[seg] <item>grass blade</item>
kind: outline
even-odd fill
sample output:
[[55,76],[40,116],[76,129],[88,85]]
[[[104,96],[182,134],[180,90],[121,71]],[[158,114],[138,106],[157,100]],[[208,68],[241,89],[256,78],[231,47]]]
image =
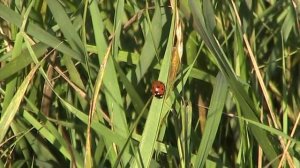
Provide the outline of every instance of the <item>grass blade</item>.
[[211,150],[219,125],[223,110],[224,106],[228,93],[228,86],[226,80],[223,75],[219,73],[216,79],[216,83],[214,87],[210,105],[207,114],[208,114],[204,131],[200,145],[197,152],[195,167],[204,167],[209,153]]
[[2,116],[0,122],[0,126],[2,131],[0,133],[0,143],[2,142],[10,125],[14,118],[17,113],[27,88],[36,71],[38,67],[38,65],[33,68],[24,80],[15,94],[10,103],[6,109],[2,114]]

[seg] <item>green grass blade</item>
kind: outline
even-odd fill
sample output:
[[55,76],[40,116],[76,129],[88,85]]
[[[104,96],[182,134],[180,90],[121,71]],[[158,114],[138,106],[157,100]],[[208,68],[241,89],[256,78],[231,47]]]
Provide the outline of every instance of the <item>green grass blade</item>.
[[226,80],[223,75],[219,73],[216,79],[216,83],[213,89],[213,92],[209,108],[207,114],[207,118],[205,126],[204,133],[202,137],[200,145],[197,152],[195,167],[204,167],[209,153],[210,152],[215,139],[216,134],[219,127],[220,121],[222,114],[224,106],[228,93],[228,86]]
[[37,65],[35,68],[33,68],[24,80],[20,86],[12,99],[10,103],[6,109],[2,114],[2,116],[0,122],[0,127],[2,131],[0,133],[0,143],[2,142],[12,121],[17,113],[22,100],[26,91],[26,90],[38,67]]
[[[2,81],[23,69],[31,63],[33,63],[33,61],[27,48],[22,50],[22,55],[21,57],[17,57],[8,63],[0,69],[0,81]],[[47,47],[49,47],[42,43],[38,43],[32,46],[37,58],[39,58],[44,55],[47,51]],[[9,55],[11,55],[11,53],[6,54]]]
[[[242,114],[247,118],[254,121],[259,122],[258,118],[256,115],[257,110],[254,105],[250,98],[247,94],[242,84],[237,78],[233,71],[225,54],[214,36],[208,26],[206,26],[205,21],[201,12],[201,6],[194,1],[195,0],[190,0],[190,7],[193,14],[195,23],[196,25],[196,29],[200,35],[207,46],[213,54],[217,61],[220,70],[226,79],[229,85],[231,91],[232,91],[242,110]],[[276,148],[269,138],[264,130],[259,129],[255,126],[250,126],[250,129],[253,135],[262,148],[265,153],[267,157],[270,161],[277,157],[278,155],[276,151]],[[278,165],[277,159],[273,164],[274,166]]]
[[[46,121],[46,123],[42,124],[37,120],[28,112],[25,110],[23,115],[25,119],[29,121],[34,128],[38,130],[41,135],[48,141],[59,151],[67,158],[71,161],[72,161],[71,152],[70,154],[71,151],[69,151],[68,146],[65,141],[62,137],[54,127],[49,121]],[[76,155],[76,150],[72,149],[75,154],[75,161],[78,167],[83,167],[83,160],[77,153]]]
[[151,22],[151,25],[149,25],[149,29],[145,38],[145,43],[142,49],[139,61],[135,70],[135,73],[138,83],[148,70],[149,66],[151,65],[152,61],[157,55],[157,51],[159,47],[159,43],[161,38],[162,32],[162,19],[160,9],[156,7],[155,10],[154,15]]
[[58,1],[54,0],[48,0],[47,2],[50,10],[58,25],[60,29],[63,33],[68,43],[76,52],[82,54],[80,55],[84,55],[85,54],[85,50],[82,42],[77,32],[76,31],[75,27],[71,22],[70,18],[67,15],[65,11]]
[[[135,164],[135,167],[141,167],[139,166],[147,167],[149,166],[151,161],[154,148],[156,140],[157,140],[160,126],[160,119],[162,115],[162,110],[165,99],[158,99],[154,97],[152,101],[147,119],[143,133],[139,148],[139,157],[140,157]],[[159,80],[164,82],[167,83],[168,76],[169,72],[169,68],[171,63],[171,56],[173,44],[173,40],[174,36],[173,37],[174,26],[172,26],[169,33],[169,36],[167,48],[165,53],[160,72]],[[156,4],[156,6],[155,10],[160,10],[158,6],[158,4]],[[174,23],[174,17],[171,22]]]
[[[77,52],[71,49],[66,45],[59,40],[54,36],[47,32],[37,25],[31,22],[28,22],[25,32],[34,37],[40,41],[70,56],[82,62],[84,62],[84,57]],[[16,13],[2,4],[1,2],[0,5],[0,17],[9,22],[15,25],[20,28],[22,23],[21,16]]]

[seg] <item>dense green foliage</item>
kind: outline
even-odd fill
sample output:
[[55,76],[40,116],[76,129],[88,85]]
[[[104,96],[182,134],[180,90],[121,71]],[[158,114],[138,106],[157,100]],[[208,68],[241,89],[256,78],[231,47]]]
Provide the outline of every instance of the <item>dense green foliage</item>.
[[[296,128],[299,123],[300,85],[299,73],[300,19],[300,1],[251,0],[239,1],[193,0],[181,1],[171,0],[152,1],[66,0],[62,1],[52,0],[30,0],[26,1],[10,0],[1,0],[0,9],[0,167],[249,167],[300,167],[300,133]],[[151,82],[158,79],[166,84],[166,91],[163,97],[159,98],[152,95]]]

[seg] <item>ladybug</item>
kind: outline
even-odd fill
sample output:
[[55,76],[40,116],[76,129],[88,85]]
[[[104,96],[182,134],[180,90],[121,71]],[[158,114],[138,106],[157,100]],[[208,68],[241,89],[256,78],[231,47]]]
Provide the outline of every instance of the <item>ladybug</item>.
[[165,92],[166,91],[165,86],[163,82],[159,81],[155,80],[157,81],[153,81],[152,84],[152,88],[151,92],[152,90],[152,95],[158,98],[162,98],[164,96]]

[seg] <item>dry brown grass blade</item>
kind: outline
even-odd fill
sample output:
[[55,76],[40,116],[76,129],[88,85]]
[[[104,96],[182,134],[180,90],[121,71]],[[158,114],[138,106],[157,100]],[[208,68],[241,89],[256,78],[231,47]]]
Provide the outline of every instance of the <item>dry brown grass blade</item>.
[[181,22],[179,17],[177,5],[175,1],[173,0],[171,0],[170,3],[175,16],[175,26],[174,31],[176,39],[174,47],[172,51],[172,57],[170,71],[168,81],[169,90],[173,88],[173,85],[175,81],[177,74],[180,68],[181,61],[183,52],[183,42],[182,29]]
[[[51,106],[52,102],[51,101],[53,93],[52,86],[54,86],[54,82],[52,81],[51,85],[47,82],[44,83],[43,94],[41,105],[41,110],[44,114],[45,116],[49,116]],[[50,64],[54,64],[57,52],[55,51],[50,55],[49,59],[50,63],[48,66],[46,74],[50,82],[53,77],[53,66]]]
[[[291,143],[291,140],[289,140],[285,148],[284,147],[284,151],[278,167],[278,168],[282,167],[282,165],[285,159],[285,157],[288,157],[289,156],[289,152],[288,154],[287,152]],[[298,112],[298,115],[295,123],[291,133],[290,137],[293,137],[295,133],[297,127],[299,123],[300,117],[300,112]],[[295,167],[293,164],[292,167]]]
[[62,71],[58,66],[54,66],[55,71],[60,75],[58,76],[61,76],[74,90],[83,98],[87,99],[87,97],[86,93],[69,79],[65,74],[66,73]]

